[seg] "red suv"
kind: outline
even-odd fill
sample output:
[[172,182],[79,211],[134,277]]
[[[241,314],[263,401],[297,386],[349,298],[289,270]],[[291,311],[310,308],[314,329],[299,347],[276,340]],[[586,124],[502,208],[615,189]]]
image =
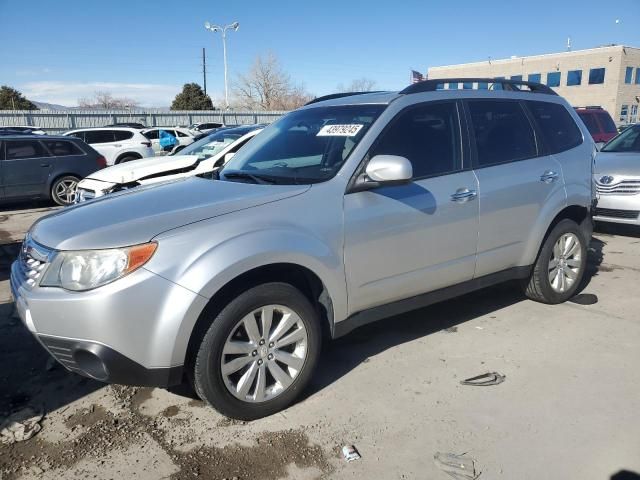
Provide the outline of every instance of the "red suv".
[[614,122],[609,113],[601,107],[598,106],[590,107],[576,107],[576,111],[588,129],[596,143],[606,143],[618,134],[617,130]]

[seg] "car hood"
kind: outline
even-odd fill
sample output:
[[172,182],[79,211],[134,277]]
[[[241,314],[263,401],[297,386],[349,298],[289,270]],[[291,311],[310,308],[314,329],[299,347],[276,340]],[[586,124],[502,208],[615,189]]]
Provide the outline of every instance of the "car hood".
[[601,175],[606,175],[626,177],[640,177],[640,152],[599,152],[596,157],[595,173]]
[[184,179],[123,191],[60,210],[39,220],[31,229],[31,236],[37,242],[47,247],[62,250],[96,249],[120,247],[148,242],[159,234],[178,227],[301,194],[309,189],[310,185],[265,185],[211,180],[198,177],[189,177]]
[[116,184],[124,184],[136,181],[146,177],[153,176],[164,173],[169,173],[173,171],[185,169],[191,167],[195,168],[198,158],[196,155],[174,155],[176,156],[150,157],[119,164],[99,170],[89,175],[89,179]]

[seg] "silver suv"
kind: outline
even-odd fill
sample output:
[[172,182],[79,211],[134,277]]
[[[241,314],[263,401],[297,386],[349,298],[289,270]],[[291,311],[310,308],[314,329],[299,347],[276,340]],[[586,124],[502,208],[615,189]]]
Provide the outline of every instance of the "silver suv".
[[543,85],[495,79],[464,79],[476,89],[453,89],[458,80],[423,81],[399,92],[338,95],[316,101],[275,121],[236,155],[215,178],[191,178],[122,192],[57,212],[38,221],[26,236],[20,257],[12,266],[11,285],[21,320],[51,354],[68,369],[101,381],[136,385],[167,386],[189,379],[200,397],[227,416],[250,420],[277,412],[292,403],[309,382],[318,360],[322,337],[338,337],[361,325],[507,280],[520,280],[528,298],[554,305],[573,296],[583,276],[591,227],[593,140],[568,103]]

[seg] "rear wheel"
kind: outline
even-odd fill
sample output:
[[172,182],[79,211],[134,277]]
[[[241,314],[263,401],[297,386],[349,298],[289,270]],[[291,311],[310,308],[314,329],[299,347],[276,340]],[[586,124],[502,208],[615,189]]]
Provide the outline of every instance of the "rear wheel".
[[282,283],[268,283],[253,288],[238,296],[226,306],[214,320],[205,335],[196,355],[193,376],[195,390],[201,398],[226,416],[244,420],[252,420],[276,413],[290,405],[303,390],[310,380],[319,356],[321,335],[317,311],[300,291],[290,285]]
[[530,298],[537,301],[550,304],[562,303],[572,297],[579,287],[583,277],[586,265],[587,247],[585,238],[578,224],[571,220],[565,218],[555,226],[546,239],[541,249],[530,278],[525,288],[525,294]]
[[71,175],[66,175],[55,180],[51,188],[51,198],[56,204],[64,206],[72,204],[75,202],[79,178]]
[[123,157],[115,163],[119,164],[139,159],[141,158],[136,156],[130,155],[128,155]]

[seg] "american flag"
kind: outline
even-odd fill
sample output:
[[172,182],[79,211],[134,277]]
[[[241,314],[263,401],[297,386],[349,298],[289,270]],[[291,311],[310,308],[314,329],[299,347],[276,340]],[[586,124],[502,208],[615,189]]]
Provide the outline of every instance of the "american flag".
[[425,79],[424,75],[417,71],[413,70],[411,70],[411,82],[414,84],[425,80]]

